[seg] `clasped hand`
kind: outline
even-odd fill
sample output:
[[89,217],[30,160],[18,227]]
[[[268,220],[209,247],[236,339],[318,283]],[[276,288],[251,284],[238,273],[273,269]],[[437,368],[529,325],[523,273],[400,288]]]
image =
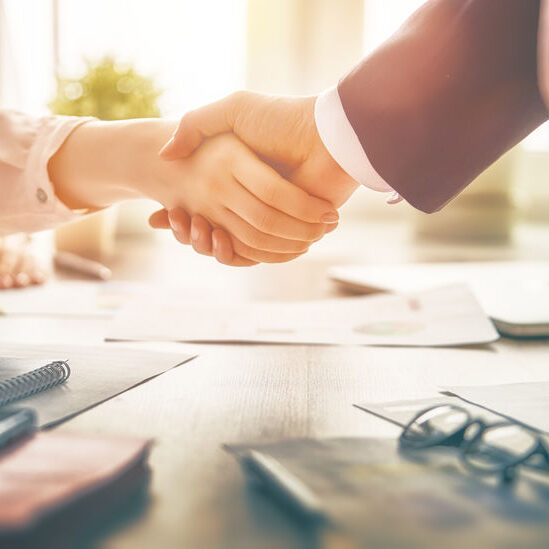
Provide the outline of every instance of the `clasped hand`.
[[171,229],[178,240],[184,244],[191,244],[198,253],[214,256],[221,263],[236,266],[245,266],[263,262],[282,262],[291,260],[305,253],[311,244],[335,228],[338,220],[337,208],[347,200],[358,185],[347,175],[331,157],[320,140],[314,121],[314,97],[292,98],[266,96],[249,92],[237,92],[220,101],[188,113],[182,118],[176,131],[160,153],[163,161],[177,165],[184,157],[202,190],[193,189],[192,197],[179,204],[160,199],[165,208],[151,215],[150,224],[156,228]]

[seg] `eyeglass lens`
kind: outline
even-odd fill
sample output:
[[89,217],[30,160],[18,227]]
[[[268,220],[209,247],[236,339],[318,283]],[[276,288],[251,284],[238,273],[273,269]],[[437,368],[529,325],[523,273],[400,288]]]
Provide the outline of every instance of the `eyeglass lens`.
[[436,445],[449,438],[465,427],[469,421],[470,417],[466,410],[449,405],[444,405],[427,410],[413,421],[402,435],[401,440],[412,445],[418,444],[431,445]]
[[469,466],[481,472],[492,472],[519,463],[532,453],[538,444],[538,440],[535,434],[515,424],[502,423],[487,427],[481,432],[474,435],[466,444],[463,451],[463,458]]

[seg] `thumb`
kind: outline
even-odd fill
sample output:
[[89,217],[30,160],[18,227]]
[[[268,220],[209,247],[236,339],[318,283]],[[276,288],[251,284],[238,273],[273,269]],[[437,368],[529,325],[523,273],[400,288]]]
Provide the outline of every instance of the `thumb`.
[[173,160],[189,156],[201,143],[204,139],[221,133],[233,132],[235,117],[246,92],[236,92],[223,99],[187,113],[182,118],[175,132],[171,138],[160,151],[159,155],[166,160]]

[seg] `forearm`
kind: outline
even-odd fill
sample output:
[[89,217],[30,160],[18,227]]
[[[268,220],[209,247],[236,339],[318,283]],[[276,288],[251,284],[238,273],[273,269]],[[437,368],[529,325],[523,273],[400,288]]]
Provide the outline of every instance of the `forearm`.
[[345,113],[371,165],[386,182],[414,207],[426,212],[438,210],[500,156],[547,119],[547,113],[538,91],[536,67],[536,42],[539,2],[535,0],[474,0],[467,2],[456,0],[429,0],[394,35],[341,81],[338,90]]
[[159,179],[162,173],[163,163],[158,159],[157,151],[175,130],[175,122],[157,119],[142,119],[117,122],[91,122],[76,129],[68,138],[49,162],[48,171],[58,197],[71,209],[100,209],[121,201],[136,198],[157,198],[161,195],[162,183]]

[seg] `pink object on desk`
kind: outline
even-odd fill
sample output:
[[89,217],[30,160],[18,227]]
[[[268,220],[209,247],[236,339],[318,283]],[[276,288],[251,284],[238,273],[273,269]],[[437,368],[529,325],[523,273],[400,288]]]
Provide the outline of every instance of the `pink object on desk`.
[[141,464],[146,460],[151,444],[150,440],[70,434],[62,432],[42,432],[0,455],[0,532],[21,530],[32,526],[42,517],[107,485]]

